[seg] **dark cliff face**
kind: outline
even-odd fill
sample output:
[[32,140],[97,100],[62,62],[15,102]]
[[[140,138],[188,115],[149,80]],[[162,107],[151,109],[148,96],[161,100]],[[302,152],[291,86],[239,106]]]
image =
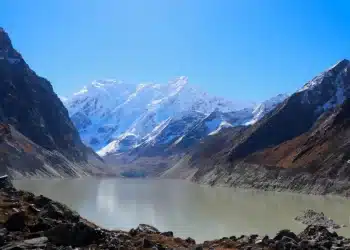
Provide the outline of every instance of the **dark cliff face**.
[[27,137],[37,144],[49,150],[56,150],[60,152],[69,159],[78,161],[86,159],[86,149],[81,141],[78,133],[69,117],[68,112],[54,91],[49,81],[37,75],[26,63],[22,57],[13,47],[8,35],[4,30],[0,28],[0,122],[2,122],[10,124]]

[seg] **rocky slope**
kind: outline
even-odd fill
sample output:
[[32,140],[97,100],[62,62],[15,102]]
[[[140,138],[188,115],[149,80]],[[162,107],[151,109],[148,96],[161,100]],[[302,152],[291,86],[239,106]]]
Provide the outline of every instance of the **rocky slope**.
[[254,125],[238,131],[228,130],[230,140],[224,139],[225,135],[218,135],[214,138],[210,138],[192,152],[187,158],[186,166],[180,167],[196,169],[193,180],[198,182],[211,184],[275,190],[288,190],[319,194],[333,193],[348,196],[350,192],[348,153],[348,143],[349,131],[348,127],[350,110],[350,77],[348,73],[350,66],[349,60],[342,60],[337,64],[310,81],[300,90],[287,99],[274,110]]
[[266,236],[253,235],[231,236],[216,240],[209,240],[197,245],[192,238],[182,239],[174,236],[172,231],[162,232],[151,226],[142,224],[128,232],[118,230],[110,231],[99,227],[83,218],[63,204],[53,201],[43,196],[36,196],[32,193],[16,190],[6,178],[0,178],[0,248],[6,250],[37,249],[130,249],[236,249],[350,249],[350,239],[339,236],[333,231],[329,231],[326,227],[311,225],[298,235],[288,230],[280,230],[273,239]]
[[[55,93],[49,81],[37,75],[25,62],[20,53],[15,50],[8,35],[4,30],[0,28],[0,119],[1,127],[5,127],[5,133],[2,129],[0,136],[2,141],[1,146],[1,161],[5,164],[1,164],[1,171],[6,172],[15,177],[21,176],[25,171],[30,175],[40,175],[44,173],[45,176],[79,176],[78,172],[86,174],[92,169],[100,170],[87,163],[89,159],[93,160],[95,164],[103,165],[102,161],[92,150],[87,148],[82,142],[78,133],[69,117],[68,112],[61,101]],[[82,165],[90,165],[85,169]]]

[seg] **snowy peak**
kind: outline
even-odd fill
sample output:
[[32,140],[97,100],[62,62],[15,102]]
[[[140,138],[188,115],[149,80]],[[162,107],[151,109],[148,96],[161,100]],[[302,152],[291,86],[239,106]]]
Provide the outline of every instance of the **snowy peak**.
[[338,71],[343,69],[349,65],[350,61],[347,59],[343,59],[339,61],[338,62],[328,69],[329,70],[333,70]]
[[301,103],[313,106],[315,106],[316,112],[318,114],[333,108],[343,103],[346,99],[350,97],[350,77],[349,73],[350,67],[350,62],[345,59],[339,62],[311,80],[304,85],[303,88],[296,92],[295,95],[301,98]]
[[[187,126],[178,121],[188,116],[193,117],[205,116],[216,110],[223,112],[232,112],[240,109],[240,105],[222,98],[211,96],[204,92],[191,86],[187,77],[182,76],[165,84],[152,83],[130,84],[115,80],[94,81],[89,85],[85,86],[78,92],[73,95],[69,100],[64,102],[68,109],[73,122],[78,129],[85,143],[98,150],[103,148],[113,142],[114,147],[121,148],[126,151],[129,146],[130,149],[146,143],[162,142],[167,141],[166,136],[176,136],[170,134],[176,130],[177,135],[181,129],[187,129]],[[133,135],[127,137],[124,135]]]
[[188,84],[188,77],[184,76],[180,76],[182,77],[179,77],[173,81],[170,81],[168,84],[170,88],[179,89],[181,89]]
[[308,91],[312,90],[316,88],[321,87],[321,85],[327,84],[329,82],[328,80],[338,76],[340,74],[348,71],[350,67],[350,61],[346,59],[343,59],[335,64],[325,71],[308,82],[298,91],[296,92]]
[[250,125],[254,124],[261,119],[268,113],[274,109],[281,103],[290,96],[286,94],[280,94],[267,100],[255,106],[255,107],[252,113],[254,115],[253,116],[250,120],[245,123],[245,125]]

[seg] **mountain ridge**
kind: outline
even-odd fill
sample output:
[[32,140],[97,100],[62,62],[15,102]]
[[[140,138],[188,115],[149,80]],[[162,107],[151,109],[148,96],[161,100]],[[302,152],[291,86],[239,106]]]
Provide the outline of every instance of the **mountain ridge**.
[[37,75],[29,66],[18,51],[14,49],[9,36],[4,29],[0,29],[0,121],[2,129],[0,134],[1,144],[1,159],[2,163],[0,172],[10,174],[13,178],[28,174],[32,176],[50,176],[61,177],[87,175],[90,170],[101,171],[87,162],[93,158],[102,165],[101,159],[81,142],[78,132],[71,121],[67,110],[54,91],[50,82],[46,79]]
[[[92,147],[102,155],[113,153],[124,152],[145,145],[145,142],[150,142],[153,134],[161,133],[159,129],[175,122],[191,115],[193,120],[197,116],[206,116],[217,110],[227,113],[237,111],[246,112],[246,118],[240,122],[250,122],[250,117],[254,117],[254,107],[252,103],[245,108],[225,99],[213,96],[192,87],[188,82],[188,78],[182,76],[167,84],[143,83],[136,85],[114,80],[94,81],[75,94],[65,104],[68,109],[72,119],[78,129],[86,144]],[[168,132],[169,136],[174,138],[173,142],[183,136],[177,133],[173,136]],[[272,108],[270,107],[262,107],[262,113]],[[279,96],[282,100],[283,95]],[[219,124],[214,130],[218,128]]]
[[[290,191],[317,194],[336,194],[350,196],[350,186],[349,143],[348,139],[350,134],[349,118],[350,110],[350,77],[348,73],[350,69],[350,64],[348,60],[341,61],[306,83],[300,90],[293,94],[263,118],[253,125],[235,131],[230,128],[212,137],[207,137],[202,144],[182,158],[187,160],[176,166],[183,173],[191,173],[190,179],[195,182],[213,185],[283,191]],[[166,177],[177,177],[170,173],[175,171],[170,168]],[[344,94],[339,99],[339,92]]]

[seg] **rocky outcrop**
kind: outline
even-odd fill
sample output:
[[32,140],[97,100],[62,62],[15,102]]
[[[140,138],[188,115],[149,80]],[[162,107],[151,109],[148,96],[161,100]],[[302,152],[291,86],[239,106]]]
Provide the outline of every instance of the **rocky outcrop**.
[[0,118],[2,122],[10,124],[25,136],[29,138],[35,143],[49,150],[57,150],[63,153],[68,159],[84,160],[86,156],[84,150],[84,146],[81,141],[78,133],[69,117],[68,112],[61,101],[55,93],[49,81],[37,75],[26,63],[20,54],[14,49],[7,33],[3,29],[0,32],[0,50],[2,54],[0,61],[0,114]]
[[344,225],[339,225],[336,223],[331,219],[325,216],[323,212],[317,212],[311,209],[308,209],[304,211],[302,215],[296,217],[295,220],[307,225],[312,225],[323,226],[327,228],[334,229],[338,229],[342,227],[344,227]]

